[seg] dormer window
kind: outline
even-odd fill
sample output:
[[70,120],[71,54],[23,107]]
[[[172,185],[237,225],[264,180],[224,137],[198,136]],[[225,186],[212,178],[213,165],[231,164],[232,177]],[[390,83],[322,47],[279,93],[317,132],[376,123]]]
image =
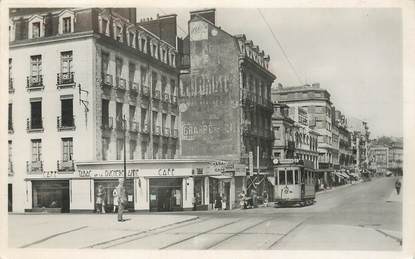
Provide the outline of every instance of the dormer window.
[[29,19],[29,34],[28,34],[30,39],[42,37],[44,36],[43,19],[41,16],[37,15],[36,15]]
[[136,48],[136,44],[135,33],[133,30],[128,30],[128,45],[131,47]]
[[122,27],[120,26],[116,26],[116,31],[115,36],[116,34],[116,40],[120,42],[122,42]]
[[107,36],[111,35],[109,33],[109,23],[107,19],[103,18],[101,18],[100,21],[100,33],[105,34]]
[[36,22],[32,23],[32,38],[39,38],[40,36],[40,22]]
[[59,15],[59,34],[70,33],[74,32],[74,14],[73,12],[68,10],[63,10]]

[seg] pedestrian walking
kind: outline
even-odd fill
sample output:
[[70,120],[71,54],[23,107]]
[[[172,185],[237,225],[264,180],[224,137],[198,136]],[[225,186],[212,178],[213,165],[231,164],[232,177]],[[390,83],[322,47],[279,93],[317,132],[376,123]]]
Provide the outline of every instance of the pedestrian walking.
[[226,204],[227,200],[225,195],[223,193],[222,195],[222,199],[221,204],[222,202],[222,210],[226,210]]
[[399,195],[401,187],[401,183],[399,178],[398,178],[395,183],[395,186],[397,194]]
[[215,204],[215,208],[216,210],[220,210],[222,207],[222,203],[221,199],[222,200],[220,195],[218,194],[216,195]]
[[257,207],[257,193],[255,189],[252,189],[251,194],[252,203],[252,207],[255,208]]
[[239,194],[240,202],[240,209],[242,209],[246,208],[245,201],[245,192],[243,191]]
[[114,188],[112,195],[113,195],[113,212],[114,214],[117,210],[118,212],[118,205],[119,207],[118,199],[118,195],[117,188]]
[[262,197],[263,195],[263,199],[264,207],[268,207],[268,198],[269,200],[268,194],[266,190],[264,190]]
[[96,197],[96,210],[98,214],[102,213],[103,206],[103,202],[105,195],[105,191],[102,185],[99,185],[97,190]]
[[120,222],[124,221],[123,216],[124,208],[126,204],[127,200],[125,187],[124,184],[124,179],[120,178],[122,179],[119,179],[119,183],[117,187],[118,201],[118,221]]

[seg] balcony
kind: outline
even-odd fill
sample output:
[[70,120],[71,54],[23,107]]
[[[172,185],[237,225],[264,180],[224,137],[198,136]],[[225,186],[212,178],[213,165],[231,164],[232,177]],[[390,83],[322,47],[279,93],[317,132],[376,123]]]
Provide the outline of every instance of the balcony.
[[37,160],[39,161],[30,161],[32,162],[26,161],[27,174],[42,174],[43,170],[43,161]]
[[148,123],[144,123],[143,125],[142,123],[141,133],[144,134],[149,134],[150,128],[149,130],[149,125]]
[[116,120],[116,130],[119,131],[124,131],[124,119],[123,121],[122,117],[118,118]]
[[103,73],[102,74],[101,79],[102,79],[101,83],[101,87],[104,88],[111,89],[113,86],[113,76],[109,74]]
[[9,120],[8,123],[8,133],[10,134],[14,133],[13,122]]
[[70,88],[75,86],[74,77],[74,72],[68,72],[64,73],[58,73],[57,76],[57,87],[58,89],[65,88]]
[[153,95],[153,99],[156,100],[161,100],[161,97],[160,90],[156,90],[154,88],[152,93]]
[[9,83],[8,87],[9,93],[14,93],[15,91],[15,89],[13,83],[13,78],[9,78]]
[[75,130],[74,116],[67,116],[63,117],[59,116],[57,118],[57,127],[58,131],[71,130]]
[[170,98],[169,94],[165,93],[163,93],[162,97],[162,101],[166,103],[170,102]]
[[178,129],[172,129],[171,132],[171,137],[174,138],[178,138]]
[[160,136],[161,134],[161,127],[159,126],[154,126],[153,129],[153,135]]
[[171,102],[173,105],[177,105],[177,96],[171,95]]
[[149,87],[142,85],[141,90],[141,96],[144,97],[149,97],[150,95]]
[[170,128],[163,127],[162,129],[163,133],[163,136],[166,137],[170,137],[170,132],[171,134]]
[[138,83],[132,82],[134,81],[129,81],[129,89],[130,95],[134,96],[135,98],[138,95],[139,87]]
[[139,125],[138,123],[134,121],[130,121],[129,124],[129,130],[132,134],[133,133],[137,134],[139,131]]
[[116,85],[115,89],[120,92],[124,93],[126,90],[126,80],[122,78],[118,77],[116,77]]
[[27,90],[30,91],[38,90],[42,90],[44,89],[43,80],[43,76],[41,75],[36,75],[34,76],[28,76],[27,79]]
[[74,161],[72,160],[62,161],[64,160],[59,161],[58,159],[57,164],[57,170],[61,172],[64,171],[69,171],[73,172],[75,170]]
[[13,176],[14,175],[13,164],[11,161],[8,161],[8,176]]
[[101,129],[104,130],[112,130],[113,128],[113,119],[112,117],[108,117],[106,118],[102,118],[102,122]]
[[44,130],[43,126],[43,122],[42,118],[32,118],[32,120],[31,121],[28,117],[27,122],[27,131],[30,132],[43,132]]

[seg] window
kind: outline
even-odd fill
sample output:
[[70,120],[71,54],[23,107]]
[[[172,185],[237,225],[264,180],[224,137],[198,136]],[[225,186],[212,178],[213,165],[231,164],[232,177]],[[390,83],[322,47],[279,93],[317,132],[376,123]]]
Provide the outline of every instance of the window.
[[141,66],[140,69],[141,83],[140,81],[141,85],[147,85],[146,82],[147,69],[145,67]]
[[102,73],[106,74],[108,73],[109,63],[109,53],[103,52],[102,53],[101,65]]
[[102,124],[104,127],[108,127],[109,125],[109,100],[103,99],[102,100],[102,106],[101,110],[102,114]]
[[122,74],[123,62],[122,58],[116,58],[116,77],[120,78]]
[[106,35],[109,36],[109,24],[107,19],[101,18],[101,29],[100,31],[101,33]]
[[286,184],[286,180],[285,177],[286,179],[285,171],[281,171],[283,170],[279,171],[279,185],[284,185]]
[[42,155],[42,150],[41,139],[34,139],[31,141],[32,147],[32,162],[41,161]]
[[109,146],[110,139],[108,138],[103,138],[102,141],[102,160],[108,160],[108,156]]
[[142,143],[141,141],[141,159],[146,159],[147,149],[147,142],[143,141]]
[[161,88],[162,94],[164,94],[166,90],[167,82],[167,78],[164,76],[162,76],[161,79]]
[[129,144],[130,147],[129,152],[129,158],[130,160],[134,160],[134,154],[136,150],[136,145],[137,145],[136,141],[132,140],[131,140]]
[[[164,129],[165,129],[167,125],[166,126],[167,114],[163,113],[162,116],[162,127],[163,131],[164,131]],[[165,133],[163,132],[163,134]]]
[[73,55],[72,51],[68,51],[64,52],[61,52],[61,72],[64,74],[68,74],[73,71]]
[[148,121],[147,116],[147,110],[143,108],[141,108],[141,126],[143,130],[144,128],[144,126],[147,122]]
[[287,183],[288,185],[292,185],[293,183],[293,170],[287,170]]
[[31,123],[30,128],[33,129],[41,129],[43,128],[42,121],[42,108],[41,101],[35,100],[37,101],[31,101]]
[[116,144],[116,160],[120,160],[122,159],[124,144],[124,140],[122,139],[117,139]]
[[280,127],[275,127],[274,130],[274,138],[277,140],[279,140],[281,137]]
[[177,116],[171,115],[171,122],[170,126],[171,124],[171,129],[174,130],[175,129],[175,125],[176,117]]
[[135,75],[136,65],[133,63],[129,63],[129,80],[131,83],[134,82]]
[[162,159],[166,159],[167,158],[167,154],[168,148],[167,144],[163,144],[162,149]]
[[73,107],[73,99],[72,97],[63,99],[61,96],[61,125],[59,126],[66,127],[72,127],[74,126]]
[[116,126],[118,129],[122,129],[123,127],[123,114],[122,110],[123,106],[123,103],[117,102],[116,102]]
[[39,38],[40,36],[40,31],[41,27],[39,26],[41,26],[40,22],[36,22],[32,23],[32,38]]
[[158,151],[159,147],[158,143],[153,143],[153,159],[157,159],[159,158],[158,155]]
[[31,56],[31,70],[30,68],[32,80],[36,81],[37,80],[38,80],[42,73],[42,59],[41,55],[34,55],[36,56]]
[[62,141],[63,153],[62,151],[63,156],[63,158],[62,156],[64,162],[73,160],[73,139],[71,138],[63,138]]
[[130,122],[134,122],[135,120],[135,116],[136,106],[132,105],[129,105],[129,120]]
[[12,105],[13,107],[12,103],[9,103],[8,106],[8,130],[11,131],[13,130],[13,126],[12,111]]
[[157,87],[158,75],[156,72],[152,72],[152,89],[153,91],[156,90]]
[[122,42],[123,42],[122,37],[122,26],[118,25],[116,25],[115,30],[115,36],[117,41]]
[[68,33],[72,32],[72,30],[71,17],[66,17],[62,19],[63,23],[62,25],[63,27],[62,29],[63,33]]
[[295,184],[299,184],[299,171],[298,170],[294,170],[295,182]]
[[172,96],[176,96],[175,90],[176,86],[176,81],[173,79],[171,79],[170,82],[170,86],[171,90],[170,88],[171,94]]
[[130,46],[135,48],[136,47],[135,40],[135,34],[133,32],[129,32],[129,44]]
[[153,128],[154,133],[155,132],[157,124],[158,116],[158,112],[154,111],[153,112],[152,114],[153,118],[153,126],[152,124]]

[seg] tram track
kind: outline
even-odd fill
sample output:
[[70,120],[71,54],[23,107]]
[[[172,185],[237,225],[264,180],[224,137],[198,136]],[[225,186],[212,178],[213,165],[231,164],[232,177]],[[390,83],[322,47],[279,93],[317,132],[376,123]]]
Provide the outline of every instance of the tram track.
[[302,224],[310,218],[311,218],[311,216],[306,218],[305,219],[298,223],[292,228],[271,244],[267,249],[267,250],[271,249],[279,243],[290,234],[300,227]]

